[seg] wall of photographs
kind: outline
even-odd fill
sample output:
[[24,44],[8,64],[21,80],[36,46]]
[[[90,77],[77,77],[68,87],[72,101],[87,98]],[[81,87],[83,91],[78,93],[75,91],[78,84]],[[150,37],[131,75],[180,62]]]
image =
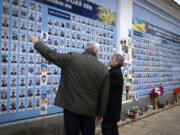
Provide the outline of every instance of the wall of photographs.
[[[22,119],[30,118],[39,116],[62,112],[62,109],[54,106],[53,104],[57,91],[59,83],[61,69],[50,63],[41,57],[34,49],[33,44],[28,39],[28,33],[31,33],[47,44],[48,47],[55,50],[60,53],[65,53],[71,51],[83,53],[83,46],[87,41],[92,40],[96,41],[100,44],[100,48],[98,51],[98,56],[99,60],[107,65],[113,53],[117,51],[116,40],[116,26],[115,26],[94,18],[90,18],[83,15],[79,15],[78,13],[68,12],[66,8],[55,8],[53,3],[46,3],[46,0],[40,3],[35,0],[2,0],[0,3],[0,16],[1,20],[0,25],[0,42],[1,46],[0,51],[0,117],[0,123],[4,123]],[[92,3],[88,3],[92,7],[97,6]],[[65,3],[73,7],[72,3]],[[76,5],[73,9],[77,9]],[[83,12],[83,7],[80,12]]]
[[180,35],[175,34],[153,25],[146,22],[145,21],[134,18],[133,22],[132,41],[133,41],[132,58],[133,58],[132,63],[133,71],[132,69],[133,75],[133,86],[134,91],[138,91],[138,93],[140,96],[144,95],[148,95],[150,91],[154,88],[159,87],[160,85],[164,87],[166,92],[167,91],[172,90],[175,88],[180,86]]

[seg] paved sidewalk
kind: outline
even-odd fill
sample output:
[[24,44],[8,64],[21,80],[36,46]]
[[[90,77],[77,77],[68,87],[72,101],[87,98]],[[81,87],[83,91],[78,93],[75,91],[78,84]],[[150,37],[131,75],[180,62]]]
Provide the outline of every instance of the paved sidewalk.
[[136,121],[132,123],[119,127],[119,135],[180,135],[180,106],[176,106],[176,107],[170,109],[145,118],[138,121]]

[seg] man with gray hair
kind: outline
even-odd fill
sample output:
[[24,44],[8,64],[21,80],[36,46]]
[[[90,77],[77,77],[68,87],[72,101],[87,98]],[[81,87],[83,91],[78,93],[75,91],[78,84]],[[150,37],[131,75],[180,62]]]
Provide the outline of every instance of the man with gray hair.
[[109,75],[108,68],[103,64],[96,58],[97,54],[98,44],[92,41],[88,42],[84,47],[84,53],[82,54],[73,52],[67,53],[58,53],[50,49],[42,43],[38,41],[38,39],[30,34],[28,39],[34,43],[34,48],[46,59],[61,68],[61,78],[59,87],[57,95],[55,99],[55,105],[64,108],[64,120],[66,135],[79,135],[80,130],[83,135],[95,135],[95,117],[102,118],[105,114],[109,91]]

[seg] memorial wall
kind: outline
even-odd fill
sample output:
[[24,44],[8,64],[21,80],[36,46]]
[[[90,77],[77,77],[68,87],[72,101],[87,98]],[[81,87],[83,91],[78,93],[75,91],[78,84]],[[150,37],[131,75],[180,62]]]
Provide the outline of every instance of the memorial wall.
[[29,42],[28,33],[31,33],[37,37],[49,47],[54,50],[60,53],[66,53],[72,51],[82,53],[83,51],[83,47],[87,41],[93,40],[98,42],[100,46],[98,52],[98,59],[107,66],[112,55],[117,51],[116,38],[116,13],[113,11],[102,7],[87,1],[83,1],[75,0],[77,1],[65,0],[58,1],[42,0],[2,0],[0,3],[0,16],[1,20],[0,27],[0,42],[1,46],[0,55],[0,117],[0,123],[4,123],[24,119],[62,112],[62,108],[56,107],[53,104],[58,88],[61,75],[61,69],[42,58],[34,48],[32,42]]

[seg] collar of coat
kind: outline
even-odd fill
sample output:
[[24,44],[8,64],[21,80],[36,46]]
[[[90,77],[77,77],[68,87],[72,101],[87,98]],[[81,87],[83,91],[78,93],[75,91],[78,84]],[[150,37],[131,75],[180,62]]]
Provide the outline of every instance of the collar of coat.
[[121,65],[119,65],[121,64],[117,65],[113,67],[110,68],[112,69],[121,69]]
[[93,56],[97,58],[97,56],[93,53],[89,52],[85,52],[82,54],[88,54]]

